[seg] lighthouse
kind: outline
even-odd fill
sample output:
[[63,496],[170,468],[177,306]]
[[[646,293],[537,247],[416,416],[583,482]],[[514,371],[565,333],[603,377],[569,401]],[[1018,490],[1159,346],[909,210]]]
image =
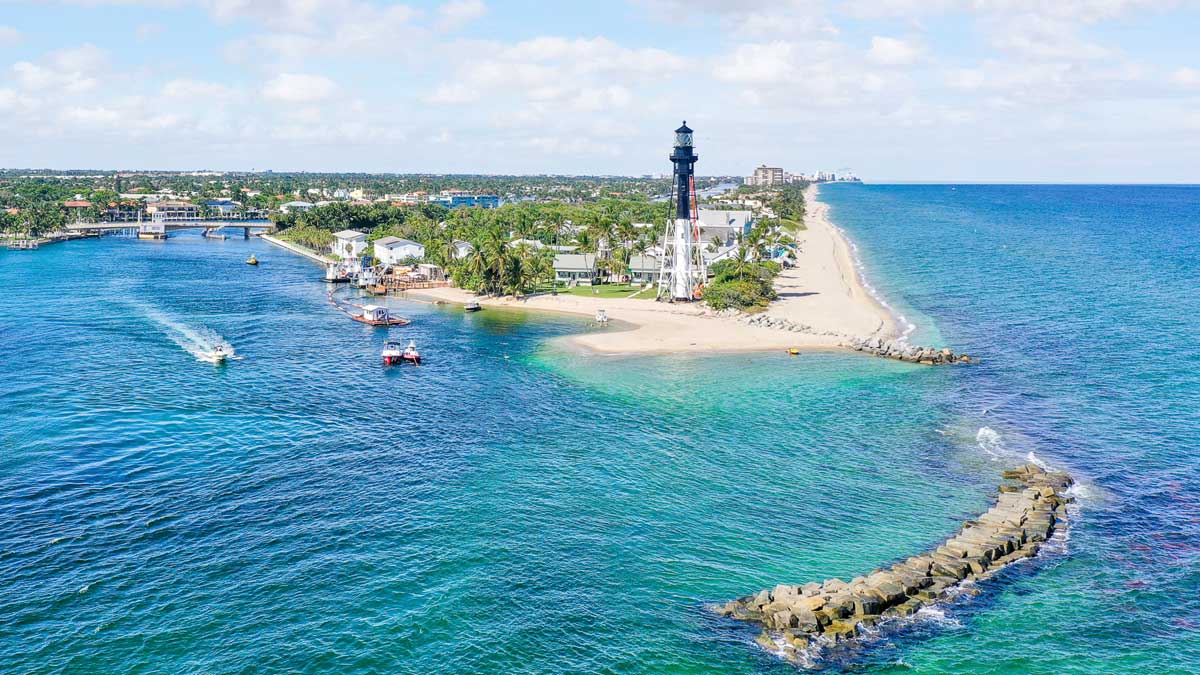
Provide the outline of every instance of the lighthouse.
[[692,130],[685,122],[675,132],[674,148],[670,158],[674,167],[671,199],[673,208],[665,229],[657,299],[672,301],[686,301],[698,299],[706,275],[699,237],[694,178],[694,165],[698,158],[694,151]]

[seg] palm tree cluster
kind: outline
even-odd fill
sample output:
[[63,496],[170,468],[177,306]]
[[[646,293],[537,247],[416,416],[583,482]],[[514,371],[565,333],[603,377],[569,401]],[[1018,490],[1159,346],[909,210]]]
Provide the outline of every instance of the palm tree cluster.
[[[307,239],[315,241],[314,230],[330,232],[347,228],[367,232],[371,241],[388,235],[413,240],[425,246],[427,260],[443,266],[460,287],[488,294],[523,295],[550,284],[554,278],[554,252],[567,251],[583,254],[595,277],[621,277],[628,273],[631,256],[645,254],[663,234],[659,224],[665,221],[669,205],[644,199],[606,198],[583,204],[526,201],[506,204],[494,209],[464,207],[453,209],[430,205],[410,206],[334,204],[276,218],[276,223],[285,235],[299,228]],[[634,223],[651,223],[653,227],[636,227]]]

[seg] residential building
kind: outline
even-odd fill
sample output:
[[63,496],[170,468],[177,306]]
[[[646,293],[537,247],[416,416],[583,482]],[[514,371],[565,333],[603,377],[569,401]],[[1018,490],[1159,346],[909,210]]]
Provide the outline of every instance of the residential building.
[[745,182],[747,185],[760,186],[770,186],[784,183],[784,170],[780,167],[769,167],[762,165],[755,169],[753,175],[746,178]]
[[592,254],[581,254],[563,253],[555,256],[553,265],[557,281],[580,285],[591,285],[596,276],[596,256]]
[[314,208],[314,203],[303,201],[292,201],[282,204],[279,208],[282,213],[299,212],[305,212]]
[[500,197],[493,195],[472,195],[463,193],[459,191],[445,191],[440,194],[429,198],[428,202],[441,204],[450,208],[466,207],[497,208],[500,204]]
[[647,255],[635,255],[630,257],[629,264],[629,282],[632,284],[654,284],[658,282],[661,272],[661,261],[658,257]]
[[333,234],[334,242],[332,245],[332,250],[333,254],[345,260],[350,260],[357,259],[366,250],[367,244],[367,235],[361,232],[350,230],[344,230]]
[[235,214],[240,204],[229,199],[215,199],[204,202],[204,206],[208,207],[214,215],[223,216],[229,216]]
[[146,211],[152,222],[161,222],[199,219],[199,206],[186,202],[165,200],[147,204]]
[[456,260],[464,258],[469,255],[474,251],[474,247],[471,243],[464,241],[456,241],[453,243],[454,251],[453,255]]
[[394,265],[406,260],[425,258],[425,247],[417,242],[392,236],[388,236],[374,241],[374,257],[382,263],[388,265]]
[[730,246],[741,236],[748,233],[754,222],[753,212],[748,210],[723,210],[699,209],[700,241],[708,244],[715,237],[720,239],[724,246]]

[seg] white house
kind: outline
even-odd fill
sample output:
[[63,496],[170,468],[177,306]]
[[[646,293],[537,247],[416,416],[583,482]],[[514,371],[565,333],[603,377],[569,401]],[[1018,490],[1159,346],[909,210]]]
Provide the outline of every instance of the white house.
[[698,213],[700,229],[700,241],[708,243],[715,237],[720,238],[726,246],[733,244],[736,238],[748,232],[753,223],[753,213],[748,210],[721,210],[699,209]]
[[471,243],[464,241],[456,241],[453,243],[454,251],[453,255],[455,259],[461,259],[469,255],[474,251],[474,247]]
[[333,234],[334,242],[332,246],[332,252],[343,259],[349,260],[358,258],[366,249],[367,245],[367,235],[363,233],[352,230],[344,230]]
[[281,212],[288,213],[293,211],[304,212],[312,209],[314,205],[312,203],[303,201],[293,201],[283,204],[279,207]]
[[388,236],[375,241],[374,246],[374,255],[381,263],[389,265],[397,264],[404,260],[415,258],[419,259],[425,257],[425,247],[417,242],[392,236]]
[[596,268],[596,254],[586,254],[560,253],[555,256],[553,264],[557,281],[571,283],[578,285],[591,285],[597,275]]

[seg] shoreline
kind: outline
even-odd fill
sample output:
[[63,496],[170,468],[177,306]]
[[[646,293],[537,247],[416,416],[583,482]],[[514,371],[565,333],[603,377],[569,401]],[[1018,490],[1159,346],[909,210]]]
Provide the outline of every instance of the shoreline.
[[[896,315],[869,289],[856,265],[850,240],[827,218],[828,206],[819,201],[815,184],[806,191],[806,229],[798,234],[797,266],[782,272],[775,281],[779,297],[758,315],[719,316],[702,305],[660,303],[646,299],[602,299],[568,294],[531,296],[524,299],[485,297],[452,287],[410,291],[400,297],[418,301],[457,303],[478,302],[482,306],[541,311],[592,317],[602,308],[621,330],[594,330],[553,340],[577,351],[608,355],[638,355],[684,353],[738,353],[796,349],[806,351],[853,351],[851,341],[872,338],[892,339],[898,336]],[[767,317],[753,321],[749,317]]]
[[258,235],[261,239],[292,252],[324,265],[335,262],[335,261],[307,248],[288,242],[268,234],[263,233]]

